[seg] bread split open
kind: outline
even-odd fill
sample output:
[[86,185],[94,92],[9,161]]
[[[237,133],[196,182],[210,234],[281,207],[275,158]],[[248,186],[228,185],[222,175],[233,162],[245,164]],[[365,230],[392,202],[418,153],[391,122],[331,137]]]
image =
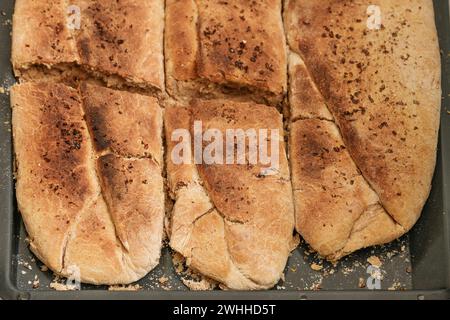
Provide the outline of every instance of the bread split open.
[[399,237],[411,229],[418,219],[429,194],[435,165],[440,112],[440,59],[432,0],[405,1],[379,0],[375,12],[381,13],[382,25],[371,27],[371,11],[366,1],[285,1],[285,25],[290,51],[290,156],[296,211],[296,229],[314,249],[329,260],[337,260],[359,249],[374,245],[387,243]]
[[[12,88],[13,128],[17,168],[17,201],[29,234],[31,250],[55,272],[66,277],[77,266],[83,282],[98,284],[126,284],[140,279],[158,263],[163,233],[165,192],[174,201],[167,231],[172,249],[183,255],[189,267],[233,290],[271,289],[281,277],[292,247],[294,227],[314,250],[332,262],[362,248],[390,242],[409,231],[419,217],[430,190],[435,163],[441,99],[440,60],[432,0],[378,0],[376,5],[363,1],[265,0],[261,1],[159,0],[77,0],[71,1],[17,0],[13,24],[12,64],[21,84]],[[173,163],[171,155],[177,145],[170,137],[177,128],[192,132],[195,121],[202,121],[204,130],[217,129],[223,134],[227,129],[280,129],[288,140],[287,148],[282,134],[279,140],[279,166],[276,170],[248,162],[243,164]],[[69,27],[68,18],[79,12],[79,26]],[[165,172],[169,190],[163,189]]]
[[12,59],[15,74],[20,78],[26,80],[53,78],[56,81],[72,82],[81,79],[94,78],[111,87],[118,88],[138,88],[152,95],[161,95],[164,91],[163,33],[164,29],[164,0],[141,1],[127,0],[122,1],[108,0],[101,1],[89,0],[76,0],[68,2],[61,0],[50,1],[40,0],[16,0],[13,24]]
[[186,102],[193,98],[221,98],[256,102],[276,106],[282,103],[287,90],[286,57],[286,44],[283,28],[281,12],[281,1],[274,0],[262,1],[222,1],[168,0],[166,6],[165,51],[167,86],[168,93],[176,100]]
[[[166,110],[165,121],[167,148],[166,156],[168,175],[169,192],[174,201],[173,211],[170,218],[170,246],[185,257],[189,267],[231,289],[242,290],[268,289],[274,286],[282,276],[289,255],[292,249],[294,225],[294,216],[291,185],[283,135],[282,117],[275,108],[249,103],[238,103],[224,100],[194,101],[188,108],[170,108]],[[227,129],[276,129],[281,131],[279,146],[280,160],[278,173],[265,176],[265,166],[248,164],[242,165],[200,164],[196,165],[192,162],[176,164],[171,156],[179,141],[171,137],[177,129],[193,130],[194,121],[202,121],[205,130],[212,129],[222,132],[224,136]],[[249,153],[247,140],[246,159]]]
[[13,115],[13,131],[17,170],[16,194],[19,208],[28,232],[31,249],[41,261],[57,274],[68,277],[76,270],[80,281],[93,284],[127,284],[138,280],[143,277],[158,264],[162,245],[165,208],[164,183],[162,173],[162,112],[156,99],[86,84],[82,84],[78,90],[64,85],[46,82],[30,82],[12,87],[11,96]]

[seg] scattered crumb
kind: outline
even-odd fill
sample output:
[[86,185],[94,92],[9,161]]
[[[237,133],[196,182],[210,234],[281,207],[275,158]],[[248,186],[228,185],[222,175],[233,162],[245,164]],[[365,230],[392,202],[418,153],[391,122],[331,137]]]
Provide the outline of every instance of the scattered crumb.
[[43,272],[47,272],[49,270],[47,266],[46,265],[42,265],[40,268],[41,271]]
[[341,271],[343,275],[350,275],[353,271],[354,273],[354,269],[351,267],[344,267],[340,270],[343,270]]
[[311,265],[311,269],[315,271],[321,271],[323,269],[323,265],[319,265],[319,264],[314,263],[312,264]]
[[213,290],[216,286],[216,283],[211,280],[206,279],[206,278],[199,281],[197,281],[183,278],[181,279],[185,286],[187,286],[190,290],[195,291],[209,291]]
[[161,277],[160,277],[158,281],[159,281],[159,283],[164,285],[165,284],[170,280],[166,277],[164,276],[163,276]]
[[290,270],[294,273],[298,272],[297,271],[297,267],[295,266],[291,267]]
[[364,278],[359,278],[359,280],[358,287],[361,288],[361,289],[366,287],[366,282]]
[[61,283],[56,282],[52,282],[51,284],[50,282],[50,288],[55,290],[58,291],[75,291],[76,289],[76,287],[72,285],[68,285]]
[[229,291],[230,289],[224,285],[223,284],[219,284],[219,286],[217,286],[221,289],[219,290],[225,291]]
[[176,273],[180,274],[183,272],[184,268],[184,263],[185,259],[184,258],[181,254],[177,253],[174,253],[172,256],[173,262],[175,269]]
[[2,87],[0,87],[0,94],[5,94],[5,89]]
[[38,275],[35,275],[34,280],[32,284],[33,285],[33,289],[35,289],[39,288],[40,284],[40,281],[38,277],[36,276]]
[[136,285],[118,285],[110,286],[108,287],[108,291],[138,291],[142,289],[142,287],[138,284],[134,284]]
[[412,272],[412,268],[411,267],[407,267],[406,270],[407,273],[411,273]]
[[402,285],[401,284],[400,282],[395,282],[392,286],[388,288],[389,291],[393,291],[400,290]]
[[381,261],[378,257],[374,256],[372,256],[368,258],[367,261],[368,262],[373,266],[380,268],[382,266],[382,262]]

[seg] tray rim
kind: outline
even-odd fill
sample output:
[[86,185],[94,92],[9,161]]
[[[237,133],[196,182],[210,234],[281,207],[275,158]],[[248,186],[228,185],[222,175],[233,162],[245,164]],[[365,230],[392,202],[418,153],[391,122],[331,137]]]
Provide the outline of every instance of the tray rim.
[[[360,290],[292,291],[209,291],[205,292],[183,291],[151,291],[113,292],[101,290],[70,291],[66,292],[56,291],[21,291],[14,284],[11,277],[12,266],[14,230],[12,225],[15,203],[14,183],[12,177],[12,170],[13,158],[11,133],[2,142],[9,148],[0,150],[0,163],[5,160],[8,165],[9,179],[0,178],[0,299],[23,300],[45,299],[56,300],[71,300],[76,299],[99,300],[105,299],[120,300],[231,300],[326,300],[334,299],[353,300],[386,300],[419,300],[426,299],[450,300],[450,261],[446,261],[446,272],[447,276],[446,287],[439,290],[376,291]],[[439,156],[442,164],[444,225],[445,235],[445,245],[450,253],[450,113],[450,0],[443,3],[446,11],[437,16],[446,27],[439,36],[442,55],[443,93],[439,141],[441,146]]]

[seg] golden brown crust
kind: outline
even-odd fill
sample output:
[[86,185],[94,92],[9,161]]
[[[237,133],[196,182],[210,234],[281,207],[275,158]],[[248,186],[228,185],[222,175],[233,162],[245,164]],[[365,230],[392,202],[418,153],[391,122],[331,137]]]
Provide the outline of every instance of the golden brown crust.
[[182,0],[184,1],[168,1],[166,23],[166,58],[168,85],[168,91],[176,99],[199,97],[223,97],[228,94],[242,100],[246,98],[255,101],[276,104],[282,101],[287,88],[286,61],[286,48],[281,16],[281,1],[267,0],[256,2],[229,1],[223,2]]
[[[296,227],[306,241],[323,256],[333,261],[353,251],[349,249],[356,240],[361,247],[352,250],[376,244],[380,244],[394,240],[404,233],[403,228],[395,223],[380,205],[380,200],[359,172],[342,141],[339,131],[335,124],[329,121],[316,119],[295,121],[291,126],[290,149],[290,155],[296,214]],[[370,237],[365,235],[369,231],[363,229],[369,226],[373,227],[382,223],[388,226],[371,233]],[[370,219],[370,223],[365,223],[364,228],[358,227],[364,219]],[[372,211],[378,215],[368,216]]]
[[81,33],[77,36],[77,46],[81,64],[107,75],[117,75],[138,86],[151,86],[160,90],[164,90],[163,41],[164,19],[164,0],[127,0],[123,1],[109,0],[96,1],[90,0],[79,0],[77,4],[81,7],[82,17]]
[[[434,20],[432,1],[425,0],[405,1],[382,0],[378,2],[383,20],[381,30],[369,30],[367,26],[367,3],[359,1],[347,2],[332,1],[320,2],[286,1],[285,20],[290,48],[303,59],[310,75],[320,92],[340,131],[346,149],[367,182],[378,196],[383,207],[394,222],[401,226],[403,233],[409,230],[417,220],[428,196],[435,164],[440,100],[440,72],[438,43]],[[374,213],[383,212],[382,208],[371,209],[372,213],[361,216],[360,222],[374,216],[383,217],[377,233],[372,227],[357,233],[358,238],[364,234],[365,239],[351,239],[351,251],[375,243],[392,240],[392,235],[399,231],[394,228],[383,228],[384,215]],[[301,233],[314,232],[303,227]],[[323,178],[321,183],[329,183],[329,178]],[[306,215],[315,215],[310,210]]]
[[69,5],[66,1],[20,0],[16,2],[13,29],[13,51],[12,58],[16,75],[21,76],[34,66],[44,66],[49,68],[66,69],[72,65],[80,65],[83,69],[104,80],[110,85],[120,86],[124,84],[159,91],[164,90],[163,42],[164,14],[164,4],[162,0],[149,0],[143,1],[129,0],[118,2],[114,0],[101,1],[85,0],[72,1],[70,5],[80,7],[81,25],[79,29],[68,27],[68,13]]
[[292,121],[300,119],[318,119],[333,120],[333,117],[327,107],[325,101],[312,80],[307,68],[301,58],[294,52],[290,52],[289,59],[289,75],[290,79],[289,88],[289,93],[290,115]]
[[[281,129],[280,146],[280,171],[272,176],[261,176],[262,167],[258,165],[185,165],[178,168],[168,159],[168,176],[175,202],[172,218],[171,246],[186,257],[189,265],[201,273],[222,283],[229,288],[241,290],[271,288],[281,276],[290,251],[293,227],[293,211],[292,194]],[[222,100],[196,101],[191,110],[187,109],[181,114],[177,108],[169,108],[165,116],[167,137],[183,123],[185,129],[192,129],[194,121],[202,121],[204,130],[211,128],[217,129],[225,134],[225,130],[234,128],[277,129],[282,128],[281,116],[274,108],[248,103],[238,103]],[[168,155],[172,152],[174,145],[169,142]],[[178,119],[173,116],[178,114]],[[183,120],[178,120],[183,115]]]
[[147,266],[156,266],[159,262],[163,234],[164,206],[165,197],[163,187],[164,183],[161,173],[161,168],[150,159],[126,159],[109,154],[98,159],[98,170],[103,193],[120,242],[127,251],[133,266],[140,269],[140,274],[148,272]]
[[67,234],[71,223],[76,217],[86,201],[95,196],[99,189],[91,182],[92,169],[87,164],[90,157],[90,145],[89,134],[83,121],[81,102],[76,91],[63,86],[54,86],[47,84],[25,85],[13,87],[11,93],[11,104],[13,108],[13,130],[17,169],[17,180],[16,193],[19,209],[22,214],[30,239],[32,249],[49,267],[59,272],[63,269],[63,263],[62,258]]
[[70,31],[66,26],[66,9],[64,5],[67,1],[59,0],[54,1],[36,0],[16,0],[15,7],[13,21],[12,54],[12,59],[13,65],[16,75],[20,76],[22,72],[34,64],[49,66],[64,62],[78,62],[79,58],[76,51],[76,44]]
[[[126,159],[111,155],[102,156],[97,162],[91,137],[85,121],[80,92],[61,84],[31,82],[13,87],[11,97],[13,110],[14,141],[17,164],[17,194],[18,204],[30,237],[30,247],[43,262],[56,273],[67,276],[79,269],[82,282],[97,284],[123,284],[136,281],[157,265],[160,253],[163,231],[164,203],[162,168],[150,159]],[[161,123],[161,119],[152,122],[149,116],[136,118],[135,114],[126,111],[129,121],[122,123],[124,130],[141,120],[152,124]],[[103,115],[113,117],[115,109],[106,105]],[[161,133],[152,138],[160,144],[157,151],[161,150]],[[111,90],[98,87],[98,91],[109,94]],[[124,94],[124,99],[131,98]],[[141,98],[133,96],[137,101]]]
[[160,165],[162,162],[162,142],[161,138],[162,126],[162,112],[155,97],[154,98],[121,91],[117,91],[86,83],[82,83],[81,88],[81,92],[87,124],[92,135],[95,149],[98,153],[111,152],[124,157],[140,158],[147,157],[153,157]]

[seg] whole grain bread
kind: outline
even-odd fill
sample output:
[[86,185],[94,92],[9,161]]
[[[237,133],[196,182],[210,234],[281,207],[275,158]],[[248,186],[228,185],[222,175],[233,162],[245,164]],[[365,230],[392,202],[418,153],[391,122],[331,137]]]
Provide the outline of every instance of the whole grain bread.
[[[314,248],[331,259],[337,259],[360,248],[391,241],[410,230],[417,220],[428,197],[435,165],[440,111],[440,56],[432,0],[380,0],[375,7],[366,1],[331,1],[285,1],[285,24],[290,50],[291,136],[290,147],[293,181],[296,194],[297,229]],[[377,25],[378,13],[381,23]]]
[[286,60],[286,47],[281,14],[281,1],[274,0],[254,1],[223,1],[169,0],[166,4],[165,53],[168,92],[174,99],[186,102],[193,98],[231,98],[239,100],[250,100],[271,105],[276,105],[282,102],[287,89]]
[[[80,281],[95,284],[126,284],[139,280],[158,264],[163,237],[164,195],[161,163],[162,133],[162,113],[155,99],[85,84],[78,90],[59,84],[30,82],[14,86],[11,92],[13,111],[13,130],[17,169],[17,186],[16,193],[18,204],[30,238],[30,247],[37,257],[56,273],[68,277],[74,269],[79,271]],[[118,124],[126,135],[118,134]],[[104,126],[105,119],[112,119],[108,126]]]
[[[175,202],[171,217],[170,246],[185,257],[189,267],[221,283],[230,289],[243,290],[267,289],[273,287],[281,277],[290,252],[292,248],[294,223],[292,193],[283,137],[282,118],[275,108],[249,103],[238,103],[222,100],[196,101],[188,108],[170,108],[166,110],[165,119],[166,128],[168,181],[171,194]],[[269,176],[264,175],[264,167],[260,165],[238,165],[202,164],[196,165],[192,163],[176,164],[171,156],[180,141],[171,137],[177,129],[191,130],[195,121],[201,121],[205,130],[212,127],[225,135],[226,129],[280,129],[280,167],[277,173]]]
[[[40,75],[44,79],[50,76],[66,79],[82,77],[86,78],[86,74],[101,80],[109,86],[118,87],[136,87],[145,89],[155,94],[160,94],[164,89],[163,36],[164,24],[164,0],[125,0],[121,1],[109,0],[98,1],[92,0],[76,0],[69,2],[61,0],[52,1],[40,0],[16,0],[13,20],[12,61],[16,76],[22,79],[33,79]],[[77,25],[76,14],[78,14],[80,25]]]

